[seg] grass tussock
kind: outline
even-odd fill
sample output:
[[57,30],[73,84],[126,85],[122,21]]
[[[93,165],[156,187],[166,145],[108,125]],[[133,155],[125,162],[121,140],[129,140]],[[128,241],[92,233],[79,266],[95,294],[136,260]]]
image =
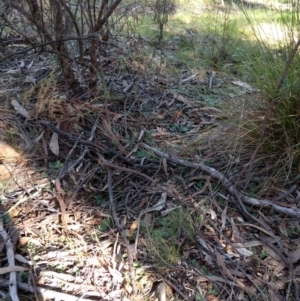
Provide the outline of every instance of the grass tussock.
[[202,226],[204,219],[203,213],[206,207],[205,200],[199,202],[199,207],[201,206],[201,212],[197,212],[197,210],[188,209],[180,207],[162,218],[153,220],[151,224],[143,227],[146,234],[145,236],[144,243],[152,257],[155,258],[155,262],[158,268],[164,267],[168,269],[176,267],[179,263],[185,251],[189,250],[189,245],[194,241],[198,231]]
[[258,113],[254,119],[253,117],[244,125],[250,130],[250,134],[257,146],[262,148],[264,152],[275,159],[275,169],[279,169],[278,174],[285,174],[287,178],[298,172],[298,167],[300,155],[299,140],[299,108],[298,101],[300,92],[299,85],[300,72],[298,68],[300,61],[298,50],[299,45],[295,34],[295,29],[300,24],[295,22],[295,15],[298,10],[298,6],[293,6],[290,12],[290,18],[285,17],[287,12],[277,11],[278,17],[283,25],[279,28],[277,24],[273,23],[273,33],[272,48],[270,45],[270,41],[263,39],[259,28],[255,22],[245,13],[257,40],[257,46],[249,51],[247,59],[250,67],[247,70],[253,77],[261,92],[262,100],[265,104],[265,112],[263,115]]

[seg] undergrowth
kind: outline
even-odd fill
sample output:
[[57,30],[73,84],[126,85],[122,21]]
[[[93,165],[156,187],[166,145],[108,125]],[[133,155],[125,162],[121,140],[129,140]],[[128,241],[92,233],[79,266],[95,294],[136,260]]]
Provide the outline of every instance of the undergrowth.
[[264,152],[274,158],[274,170],[277,178],[285,174],[285,181],[297,173],[300,156],[299,139],[299,129],[298,124],[300,115],[299,114],[298,101],[300,92],[299,85],[300,72],[298,67],[300,62],[300,57],[298,53],[298,35],[297,28],[299,28],[298,13],[298,5],[289,1],[290,7],[288,11],[278,10],[272,11],[276,17],[277,22],[270,22],[270,28],[274,28],[272,32],[268,32],[268,39],[266,39],[261,27],[261,23],[257,23],[250,13],[244,9],[243,11],[253,31],[256,41],[256,48],[250,47],[248,52],[246,52],[248,64],[245,64],[245,69],[253,78],[262,96],[261,101],[265,103],[265,111],[263,115],[259,112],[251,117],[250,122],[245,121],[245,125],[250,131],[250,135],[258,148],[262,148]]
[[[155,259],[156,267],[164,267],[167,269],[173,268],[177,266],[185,252],[189,249],[190,244],[194,243],[196,235],[198,234],[204,220],[204,216],[196,210],[189,209],[180,207],[167,215],[153,220],[152,225],[144,225],[143,230],[146,234],[144,242],[148,250]],[[204,212],[206,207],[205,200],[199,201],[198,207],[201,207],[201,211]]]
[[[299,113],[298,102],[300,90],[299,80],[300,76],[299,71],[300,58],[297,46],[299,22],[299,4],[290,1],[278,5],[267,3],[263,5],[253,4],[247,6],[241,2],[237,1],[223,6],[211,5],[210,9],[215,11],[214,16],[210,13],[204,13],[198,19],[192,16],[193,24],[193,43],[188,42],[185,47],[181,44],[179,55],[188,61],[202,62],[202,66],[209,66],[220,73],[225,72],[245,81],[258,91],[254,96],[241,95],[240,100],[234,99],[220,104],[230,117],[227,123],[228,132],[224,131],[224,123],[218,138],[214,142],[220,153],[224,148],[233,153],[237,150],[237,144],[241,145],[238,149],[248,152],[249,166],[261,166],[260,162],[267,160],[273,167],[273,173],[269,173],[270,180],[284,182],[297,174],[300,156],[299,137]],[[223,149],[218,147],[223,139],[225,144]],[[203,139],[202,134],[197,141],[201,143]],[[218,136],[219,127],[213,135]],[[245,158],[244,154],[240,155]]]
[[[198,7],[197,1],[190,2],[198,9],[196,13],[187,6],[188,1],[180,1],[178,7],[167,16],[163,13],[153,21],[153,15],[144,14],[139,23],[132,17],[133,23],[123,29],[134,33],[140,51],[130,49],[124,56],[120,55],[115,61],[119,73],[120,83],[110,73],[110,82],[115,80],[117,87],[128,87],[128,83],[133,81],[134,99],[122,101],[122,109],[126,110],[125,114],[113,114],[111,128],[98,126],[99,143],[107,146],[107,137],[118,137],[111,146],[120,138],[130,148],[142,139],[151,145],[164,146],[166,151],[192,161],[199,161],[212,166],[225,175],[240,189],[245,191],[252,197],[266,195],[270,186],[279,181],[284,183],[298,172],[300,158],[299,135],[299,69],[300,59],[295,47],[295,28],[299,26],[296,6],[289,12],[267,7],[255,7],[255,19],[246,7],[240,7],[238,3],[215,5],[206,2],[207,12]],[[220,182],[212,180],[210,176],[199,178],[186,167],[177,167],[178,174],[169,171],[176,168],[162,160],[164,174],[157,181],[167,179],[169,184],[178,180],[181,184],[174,184],[174,192],[180,186],[186,195],[182,202],[194,202],[189,208],[176,204],[165,216],[155,211],[150,222],[145,220],[141,228],[140,239],[149,254],[149,261],[157,268],[162,268],[167,272],[178,267],[184,260],[207,276],[209,272],[204,264],[199,264],[199,258],[193,257],[193,252],[199,251],[198,240],[207,214],[214,221],[217,215],[212,208],[216,206],[222,216],[222,229],[226,224],[227,196],[222,195]],[[64,107],[65,99],[58,90],[56,77],[51,73],[37,88],[28,90],[23,96],[22,103],[36,119],[49,119],[54,122],[65,117]],[[91,110],[101,112],[97,98],[90,102],[68,103],[69,113],[67,120],[77,119],[80,126],[86,124]],[[94,200],[98,207],[103,206],[109,207],[107,196],[102,193],[107,187],[98,187],[103,181],[89,163],[94,157],[90,151],[91,158],[85,161],[91,175],[95,176],[95,187],[84,187],[96,192]],[[158,157],[145,150],[138,150],[127,155],[139,160],[153,163]],[[154,95],[144,100],[139,91],[154,86],[163,96],[157,102]],[[266,40],[264,23],[273,24],[275,29],[280,31],[280,38]],[[98,222],[98,229],[102,236],[112,227],[111,218],[108,214]],[[119,184],[113,188],[121,203],[122,195],[127,187]],[[57,160],[48,164],[51,172],[60,170],[62,163]],[[207,200],[200,195],[199,190],[216,197],[207,208]],[[178,103],[171,107],[175,98],[174,91],[191,99],[180,98],[184,104]],[[216,237],[213,227],[206,226],[206,238]],[[115,106],[117,102],[108,94],[101,97]],[[137,85],[128,70],[134,70],[140,79]],[[246,87],[242,92],[234,90],[233,82]],[[211,87],[207,84],[211,74],[215,74]],[[128,130],[132,130],[132,138],[128,144]],[[121,134],[126,123],[126,140]],[[250,182],[259,172],[259,180]],[[116,124],[126,115],[125,123]],[[139,199],[140,190],[132,199]],[[217,296],[213,286],[210,293]],[[65,131],[72,131],[64,123]],[[139,109],[133,111],[134,103]],[[181,9],[186,9],[186,14],[181,13]],[[150,83],[141,80],[144,76]],[[120,184],[125,179],[120,176]],[[133,206],[141,209],[143,205]],[[272,9],[272,18],[268,17]],[[181,80],[189,78],[193,77],[185,82]],[[267,256],[262,250],[262,257]],[[148,80],[155,77],[157,81]],[[190,251],[191,244],[195,249]],[[114,173],[115,178],[120,174]],[[71,250],[73,245],[69,242]]]

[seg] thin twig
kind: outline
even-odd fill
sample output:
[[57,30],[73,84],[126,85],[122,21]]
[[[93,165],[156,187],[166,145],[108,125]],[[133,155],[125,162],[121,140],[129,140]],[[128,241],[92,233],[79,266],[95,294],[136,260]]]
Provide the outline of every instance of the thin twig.
[[178,287],[179,286],[177,286],[170,281],[165,278],[162,278],[164,282],[175,290],[184,300],[188,300],[188,297],[182,292],[181,291]]
[[132,295],[135,296],[137,292],[137,290],[135,280],[135,273],[133,263],[134,256],[129,242],[127,238],[125,230],[123,226],[119,221],[116,210],[115,206],[113,193],[112,186],[112,169],[108,167],[108,179],[107,184],[108,186],[109,198],[111,206],[112,216],[115,223],[117,227],[125,245],[126,245],[128,258],[128,262],[130,274],[132,290]]
[[279,195],[279,196],[272,200],[273,202],[277,202],[283,199],[289,195],[290,194],[294,192],[298,187],[297,185],[293,185],[292,187],[283,193]]
[[[40,121],[41,124],[46,126],[53,132],[57,133],[57,134],[67,138],[71,140],[77,140],[78,136],[77,136],[70,134],[67,133],[59,129],[55,126],[49,122],[47,121]],[[98,149],[100,149],[102,148],[89,141],[82,139],[80,139],[78,143],[88,146]]]
[[67,225],[67,221],[66,206],[61,194],[61,186],[59,178],[58,177],[55,181],[56,195],[55,195],[59,203],[61,211],[61,218],[63,226],[65,230],[68,230]]
[[110,163],[105,160],[99,153],[98,155],[98,161],[99,165],[101,165],[105,167],[116,169],[122,171],[128,172],[129,173],[136,174],[148,180],[152,183],[156,183],[156,181],[152,178],[148,176],[147,175],[135,170],[128,168],[116,165],[117,164]]
[[84,133],[82,131],[76,140],[72,148],[69,152],[66,158],[63,166],[60,171],[59,177],[57,178],[62,179],[65,175],[66,177],[66,174],[72,169],[68,168],[67,171],[68,172],[64,172],[66,166],[67,166],[69,159],[71,155],[74,151],[82,137]]
[[212,90],[213,80],[216,74],[216,72],[215,71],[211,71],[210,74],[209,82],[208,87],[209,90]]
[[[77,160],[68,168],[66,172],[63,173],[63,172],[71,154],[72,154],[78,144],[82,139],[81,139],[84,133],[82,132],[78,137],[75,142],[72,148],[68,154],[65,161],[64,166],[61,170],[60,174],[59,175],[59,179],[61,179],[66,176],[69,172],[75,168],[75,166],[79,165],[84,158],[89,149],[90,148],[86,147],[85,148],[83,152]],[[90,136],[87,141],[91,143],[94,139],[96,130],[98,126],[99,116],[98,116],[95,121],[92,129],[91,132]]]

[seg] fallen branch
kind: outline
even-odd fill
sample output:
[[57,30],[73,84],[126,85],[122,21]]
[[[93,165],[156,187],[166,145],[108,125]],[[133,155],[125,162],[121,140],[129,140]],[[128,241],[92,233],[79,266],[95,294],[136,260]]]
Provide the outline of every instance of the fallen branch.
[[133,254],[133,252],[127,237],[125,229],[117,215],[114,199],[113,191],[112,186],[112,170],[109,166],[108,169],[108,179],[107,183],[109,195],[109,200],[110,200],[112,216],[115,223],[117,227],[125,245],[127,249],[128,263],[131,281],[132,290],[132,294],[134,297],[137,293],[137,291],[135,279],[135,273],[134,266],[133,266],[135,254]]
[[[79,301],[77,300],[86,301],[91,301],[95,299],[89,299],[78,297],[64,293],[63,293],[48,289],[48,288],[34,287],[28,284],[24,283],[20,283],[18,282],[17,284],[18,288],[22,289],[24,291],[34,293],[42,297],[43,300],[47,299],[51,299],[69,301]],[[0,283],[0,287],[6,287],[11,283],[8,281],[1,281]],[[99,293],[97,293],[101,298],[105,297],[105,294],[103,293],[104,297]],[[87,295],[89,294],[88,292]]]
[[200,163],[195,163],[187,161],[166,153],[159,150],[153,147],[151,147],[143,143],[139,143],[139,146],[145,149],[154,153],[159,156],[168,160],[173,163],[192,168],[196,168],[208,173],[214,178],[221,181],[226,190],[233,196],[238,199],[242,200],[243,203],[246,203],[251,205],[256,206],[267,208],[271,208],[275,211],[281,214],[287,215],[293,217],[300,218],[300,209],[296,207],[292,208],[281,206],[268,200],[261,200],[254,198],[248,196],[244,194],[237,189],[235,187],[224,175],[215,169],[204,164]]
[[155,184],[156,182],[154,179],[141,172],[137,171],[133,169],[128,168],[116,165],[117,164],[110,163],[105,160],[99,153],[97,153],[98,155],[98,160],[97,160],[99,165],[108,168],[110,168],[122,171],[127,172],[131,174],[135,174],[140,176]]
[[56,190],[55,191],[55,195],[59,203],[61,211],[61,219],[64,230],[68,231],[67,221],[68,223],[68,217],[66,211],[66,206],[62,196],[61,189],[61,184],[59,179],[58,177],[55,181],[55,186]]
[[[1,213],[0,220],[0,235],[2,238],[5,244],[8,264],[11,268],[15,266],[15,261],[14,256],[15,256],[14,252],[14,248],[10,238],[4,228],[3,223],[3,219],[4,215],[2,214]],[[8,283],[10,298],[13,301],[19,301],[19,298],[17,292],[16,273],[17,272],[14,271],[10,272],[10,278]]]

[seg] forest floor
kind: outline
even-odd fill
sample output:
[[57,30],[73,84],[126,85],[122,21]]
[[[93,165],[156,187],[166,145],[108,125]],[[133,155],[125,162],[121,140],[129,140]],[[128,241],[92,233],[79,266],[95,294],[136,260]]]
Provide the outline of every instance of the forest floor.
[[[3,301],[7,293],[9,274],[17,271],[18,293],[20,300],[110,300],[273,300],[299,300],[300,251],[299,200],[298,179],[287,181],[270,181],[274,173],[272,161],[252,145],[239,144],[235,138],[246,135],[247,129],[232,122],[239,115],[252,114],[252,108],[261,101],[260,92],[235,74],[211,68],[196,67],[190,68],[176,58],[177,42],[165,43],[162,50],[139,36],[114,41],[101,55],[103,77],[98,90],[81,95],[71,95],[53,61],[52,54],[34,54],[20,53],[29,45],[1,39],[2,58],[14,53],[10,60],[1,60],[0,114],[1,192],[2,231],[8,232],[13,248],[5,240],[1,240],[2,260],[0,283]],[[16,268],[9,263],[7,250],[13,251]],[[180,71],[170,74],[170,67]],[[260,155],[263,160],[252,160]]]

